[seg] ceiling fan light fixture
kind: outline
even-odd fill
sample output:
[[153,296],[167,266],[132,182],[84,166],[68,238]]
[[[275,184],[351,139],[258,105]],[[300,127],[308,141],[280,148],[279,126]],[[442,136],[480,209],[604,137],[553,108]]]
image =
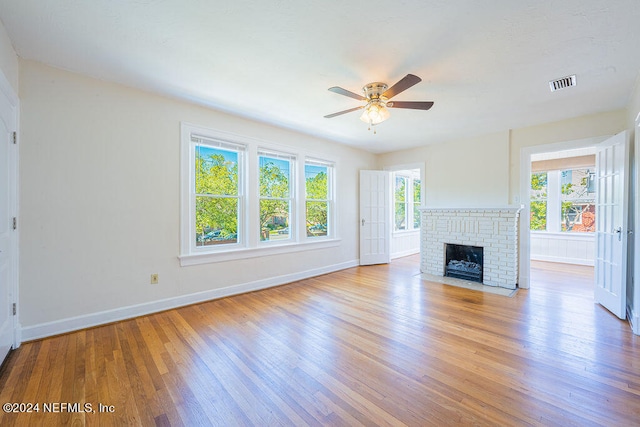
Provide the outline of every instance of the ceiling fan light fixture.
[[390,117],[390,114],[388,110],[385,105],[380,102],[370,102],[365,108],[360,118],[363,121],[371,125],[376,125],[384,121]]

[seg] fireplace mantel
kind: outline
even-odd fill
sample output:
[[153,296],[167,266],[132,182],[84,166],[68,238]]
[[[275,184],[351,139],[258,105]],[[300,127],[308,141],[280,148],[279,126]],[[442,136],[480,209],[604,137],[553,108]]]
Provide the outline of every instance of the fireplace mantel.
[[518,222],[521,206],[463,208],[459,207],[445,208],[420,208],[421,214],[421,272],[439,276],[443,276],[445,271],[445,244],[452,244],[484,247],[484,263],[483,284],[493,286],[515,289],[518,281]]

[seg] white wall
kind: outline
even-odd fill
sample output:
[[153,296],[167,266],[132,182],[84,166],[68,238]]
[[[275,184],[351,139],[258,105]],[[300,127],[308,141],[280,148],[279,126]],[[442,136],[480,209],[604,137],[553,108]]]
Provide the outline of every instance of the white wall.
[[503,132],[440,144],[435,144],[413,149],[379,155],[378,164],[380,168],[424,161],[425,167],[423,186],[423,195],[424,205],[431,208],[444,207],[489,207],[504,206],[508,204],[509,172],[509,131]]
[[530,248],[531,246],[530,258],[534,260],[564,263],[593,266],[595,254],[595,236],[591,233],[574,233],[560,232],[556,233],[543,231],[539,232],[533,231],[530,235]]
[[393,232],[390,244],[391,258],[397,258],[419,253],[420,249],[420,230],[412,231]]
[[[358,170],[374,168],[374,155],[337,144],[118,85],[51,68],[35,62],[20,61],[20,89],[22,120],[20,179],[21,216],[20,263],[21,321],[26,339],[57,332],[124,313],[123,308],[229,287],[255,283],[272,283],[306,274],[355,264],[358,255]],[[291,147],[313,147],[313,151],[337,159],[338,206],[340,246],[336,248],[302,251],[297,253],[187,267],[179,267],[179,135],[181,121],[281,144]],[[150,273],[159,273],[159,285],[149,285]]]

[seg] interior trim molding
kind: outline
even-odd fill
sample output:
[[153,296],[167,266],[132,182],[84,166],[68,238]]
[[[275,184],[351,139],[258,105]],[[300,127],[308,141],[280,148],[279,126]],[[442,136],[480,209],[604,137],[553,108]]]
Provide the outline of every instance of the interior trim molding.
[[359,260],[353,260],[347,262],[280,276],[200,292],[108,310],[39,324],[22,328],[21,335],[23,342],[35,340],[79,330],[129,319],[193,304],[282,285],[293,282],[357,266],[359,265]]

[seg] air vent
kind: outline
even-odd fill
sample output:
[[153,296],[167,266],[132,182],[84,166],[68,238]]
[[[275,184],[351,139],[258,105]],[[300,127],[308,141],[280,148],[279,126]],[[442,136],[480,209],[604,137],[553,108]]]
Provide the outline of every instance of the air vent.
[[551,92],[557,91],[557,90],[573,86],[576,86],[576,76],[574,75],[570,75],[572,76],[569,76],[554,80],[549,82],[549,84]]

